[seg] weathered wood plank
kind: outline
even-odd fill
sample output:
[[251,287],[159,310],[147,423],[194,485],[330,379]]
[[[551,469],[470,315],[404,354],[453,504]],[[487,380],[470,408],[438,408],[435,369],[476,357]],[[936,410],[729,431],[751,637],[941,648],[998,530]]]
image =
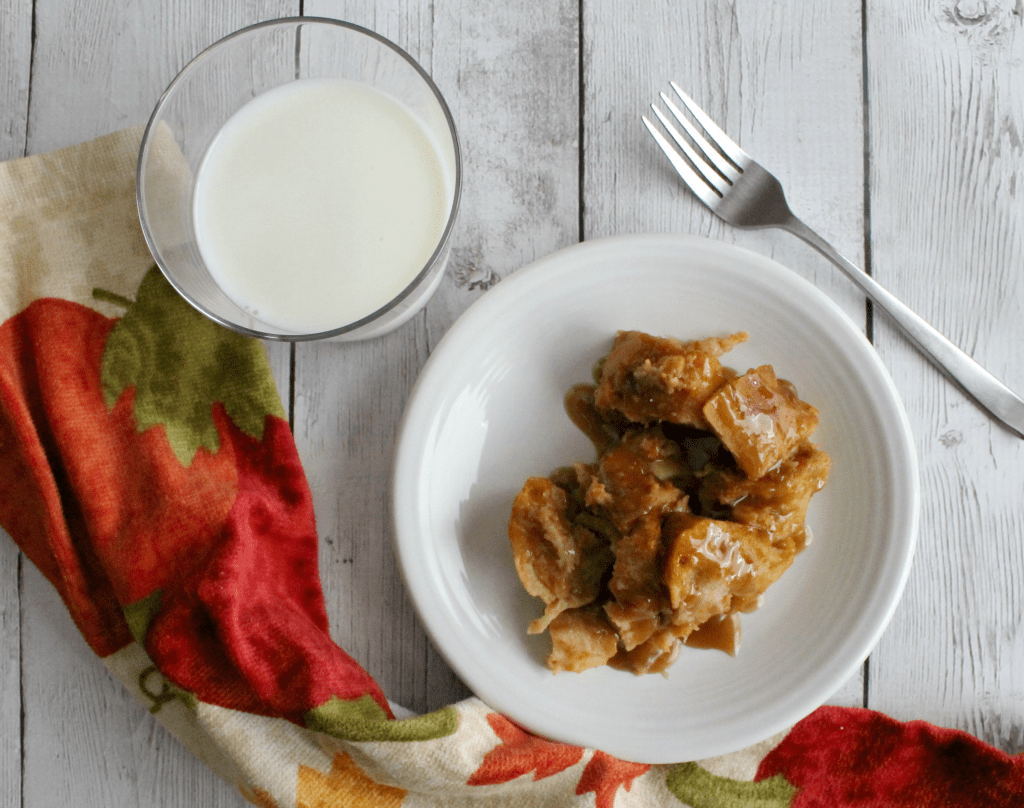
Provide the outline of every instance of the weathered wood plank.
[[35,568],[26,562],[24,570],[25,611],[23,688],[26,702],[24,740],[25,749],[23,802],[24,806],[76,805],[89,806],[114,805],[159,806],[172,804],[238,806],[244,803],[235,791],[202,764],[156,721],[128,691],[101,666],[68,617],[56,592]]
[[19,598],[19,588],[22,557],[17,547],[4,530],[0,529],[0,805],[17,805],[21,795],[22,712],[21,693],[21,614]]
[[[184,804],[235,806],[243,803],[235,791],[192,757],[104,668],[80,639],[50,585],[26,563],[22,590],[25,710],[24,805],[147,805]],[[126,126],[144,124],[160,92],[190,57],[221,36],[260,19],[297,13],[297,3],[287,0],[209,4],[190,0],[150,5],[95,2],[76,4],[71,14],[65,2],[37,0],[35,20],[35,48],[26,150],[37,153],[83,141]]]
[[[930,5],[868,2],[867,42],[872,154],[871,185],[873,263],[879,280],[1017,391],[1024,391],[1020,349],[1024,336],[1024,69],[1024,13],[1016,0],[948,0]],[[904,600],[872,661],[870,705],[901,718],[922,718],[967,730],[1012,753],[1024,750],[1024,635],[1020,630],[1024,597],[1024,443],[995,425],[879,318],[874,331],[877,348],[892,369],[914,427],[921,463],[924,505],[918,551]]]
[[6,160],[22,156],[25,148],[29,95],[29,83],[32,53],[32,0],[18,0],[6,3],[0,9],[0,108],[4,112],[0,129],[0,160]]
[[744,149],[779,177],[795,212],[858,265],[864,262],[864,153],[861,74],[861,31],[859,9],[842,2],[815,3],[813,9],[796,1],[769,3],[710,0],[680,4],[657,0],[626,6],[605,0],[585,5],[585,227],[586,238],[628,232],[690,232],[732,242],[772,257],[817,284],[837,300],[857,324],[864,321],[863,297],[827,262],[792,236],[776,231],[740,231],[719,221],[683,186],[639,120],[671,79],[680,84]]
[[[22,719],[21,688],[21,614],[19,588],[22,556],[6,532],[0,529],[0,806],[19,805],[21,790]],[[32,47],[32,0],[20,0],[0,6],[0,111],[0,161],[23,156],[25,149]]]
[[353,345],[299,345],[296,368],[296,439],[313,488],[322,540],[321,569],[335,639],[370,671],[391,699],[421,713],[467,695],[427,639],[406,596],[394,560],[387,498],[394,437],[408,392],[429,352],[454,319],[485,290],[526,262],[577,240],[577,3],[563,0],[551,5],[522,0],[499,4],[439,4],[429,7],[400,1],[347,3],[312,0],[304,5],[307,14],[338,17],[372,28],[408,50],[431,73],[452,107],[462,142],[466,174],[462,206],[448,273],[427,311],[395,333],[371,342]]
[[[674,79],[747,151],[781,179],[795,212],[855,262],[863,262],[864,214],[861,36],[859,9],[840,0],[826,3],[776,2],[704,0],[681,4],[663,0],[624,5],[613,0],[597,0],[584,4],[584,226],[586,238],[630,232],[688,232],[728,241],[770,256],[817,284],[836,300],[857,324],[865,321],[863,298],[826,262],[793,237],[779,231],[739,231],[718,221],[679,181],[639,119]],[[862,680],[858,674],[833,697],[835,703],[862,705]]]

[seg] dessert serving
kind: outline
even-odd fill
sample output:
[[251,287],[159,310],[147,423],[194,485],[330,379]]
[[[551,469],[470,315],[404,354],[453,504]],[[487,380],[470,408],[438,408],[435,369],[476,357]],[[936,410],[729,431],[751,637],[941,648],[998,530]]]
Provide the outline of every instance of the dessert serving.
[[740,635],[739,614],[758,608],[764,594],[811,539],[805,521],[810,498],[825,485],[831,463],[827,454],[808,439],[818,426],[818,412],[767,364],[740,374],[721,363],[720,357],[748,337],[744,332],[688,342],[623,330],[595,369],[595,384],[578,384],[565,395],[568,415],[596,446],[597,458],[528,479],[514,501],[508,529],[516,570],[525,590],[545,603],[543,613],[528,626],[529,633],[548,632],[553,646],[546,663],[553,672],[580,671],[605,664],[638,674],[666,671],[683,644],[737,653]]

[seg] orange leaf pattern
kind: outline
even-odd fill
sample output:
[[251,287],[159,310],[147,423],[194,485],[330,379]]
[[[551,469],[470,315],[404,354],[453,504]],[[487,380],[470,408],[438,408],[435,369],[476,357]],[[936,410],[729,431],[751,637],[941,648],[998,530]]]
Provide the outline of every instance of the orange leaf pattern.
[[296,801],[297,808],[329,808],[342,805],[352,808],[399,808],[408,792],[400,788],[378,783],[365,774],[347,753],[336,753],[330,771],[325,774],[313,768],[303,766],[299,767]]
[[644,774],[651,768],[649,764],[641,764],[624,761],[597,750],[584,770],[576,790],[577,796],[594,791],[596,799],[596,808],[612,808],[616,793],[621,785],[628,791],[631,787],[634,779]]
[[533,771],[535,781],[554,775],[579,762],[585,751],[580,747],[549,741],[528,733],[503,716],[491,712],[486,717],[490,726],[501,740],[500,744],[486,754],[480,766],[467,781],[467,785],[490,785],[508,782]]

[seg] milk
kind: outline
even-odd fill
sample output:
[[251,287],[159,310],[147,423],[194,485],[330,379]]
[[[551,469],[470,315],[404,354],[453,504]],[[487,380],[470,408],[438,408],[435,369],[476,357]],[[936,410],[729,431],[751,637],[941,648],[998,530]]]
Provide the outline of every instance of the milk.
[[453,184],[431,138],[412,114],[392,98],[369,86],[341,79],[303,79],[275,88],[249,102],[228,120],[209,147],[197,176],[193,206],[196,239],[202,257],[216,283],[238,305],[263,322],[298,333],[321,332],[347,325],[375,312],[402,292],[424,268],[442,237],[452,202]]

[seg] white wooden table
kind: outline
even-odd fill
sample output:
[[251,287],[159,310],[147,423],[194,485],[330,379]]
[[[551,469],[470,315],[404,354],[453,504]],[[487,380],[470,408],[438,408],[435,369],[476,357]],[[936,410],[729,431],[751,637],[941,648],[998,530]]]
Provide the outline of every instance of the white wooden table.
[[[0,7],[0,159],[38,153],[145,122],[158,94],[189,58],[221,36],[254,21],[302,13],[351,20],[393,39],[424,64],[450,102],[464,145],[466,181],[449,274],[425,314],[392,335],[365,344],[272,346],[272,355],[316,501],[322,544],[322,575],[335,639],[365,665],[393,700],[423,712],[467,694],[425,638],[397,574],[387,519],[388,476],[394,433],[410,387],[429,353],[456,317],[485,291],[528,261],[583,239],[630,232],[698,233],[767,253],[826,290],[868,332],[904,399],[918,447],[924,493],[919,549],[902,604],[862,671],[833,700],[967,730],[1012,753],[1024,747],[1024,442],[995,425],[927,363],[819,256],[783,232],[738,232],[720,223],[674,179],[638,119],[670,78],[682,84],[756,157],[781,178],[797,214],[1011,386],[1024,392],[1024,9],[1019,0],[509,0],[497,3],[450,0],[175,0],[117,3],[89,0],[5,0]],[[5,536],[0,543],[0,806],[239,806],[243,800],[184,751],[93,657],[41,576]]]

